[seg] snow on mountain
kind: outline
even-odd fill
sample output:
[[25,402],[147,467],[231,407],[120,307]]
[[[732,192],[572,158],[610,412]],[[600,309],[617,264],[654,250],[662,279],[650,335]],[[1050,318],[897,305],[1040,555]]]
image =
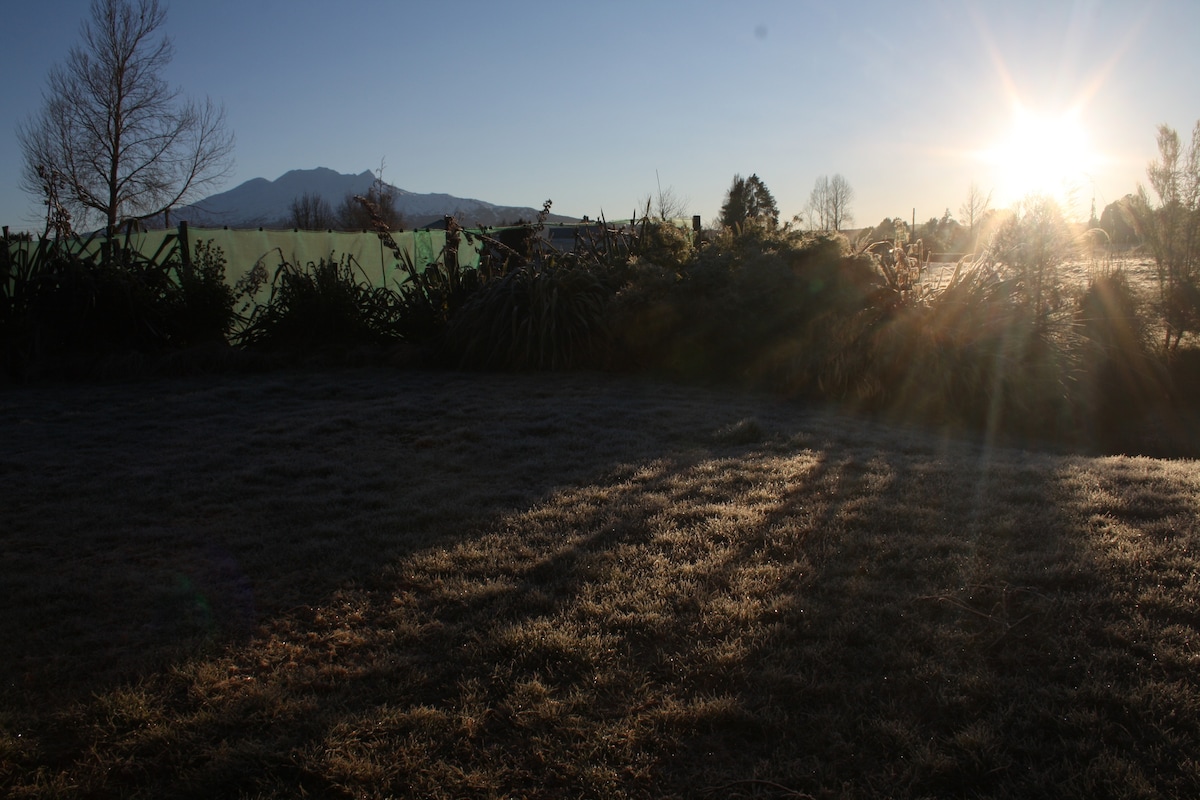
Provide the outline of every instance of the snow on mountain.
[[[273,181],[256,177],[234,188],[172,211],[171,220],[186,221],[194,225],[221,225],[233,228],[252,227],[284,228],[290,225],[292,202],[306,193],[321,196],[335,210],[347,196],[366,194],[376,179],[370,170],[355,175],[339,173],[331,169],[320,167],[312,169],[292,170]],[[446,215],[452,215],[464,226],[492,226],[534,220],[540,210],[530,207],[499,206],[479,200],[438,193],[421,194],[407,191],[387,184],[394,192],[396,209],[402,214],[407,227],[421,227],[440,220]],[[577,218],[551,215],[549,222],[576,222]]]

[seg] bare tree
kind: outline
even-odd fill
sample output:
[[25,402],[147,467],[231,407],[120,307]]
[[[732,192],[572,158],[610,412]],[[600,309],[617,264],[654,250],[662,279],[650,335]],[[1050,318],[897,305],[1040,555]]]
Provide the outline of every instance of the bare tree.
[[828,217],[830,186],[828,177],[823,175],[817,179],[811,192],[806,213],[808,220],[808,225],[810,229],[828,230],[830,226]]
[[307,192],[293,199],[289,207],[291,224],[295,228],[301,230],[326,230],[332,228],[334,223],[334,213],[332,207],[328,201],[316,193]]
[[959,210],[962,220],[968,226],[971,248],[975,246],[976,229],[989,210],[992,194],[990,190],[985,196],[977,183],[972,182],[969,187],[967,198]]
[[18,128],[24,160],[22,189],[41,196],[45,184],[39,176],[49,171],[63,177],[63,200],[80,219],[94,213],[103,217],[110,230],[122,221],[162,215],[225,178],[231,165],[233,137],[226,129],[224,110],[207,99],[201,104],[185,99],[161,77],[174,54],[170,38],[155,36],[166,20],[166,12],[156,0],[92,0],[90,19],[81,24],[82,43],[70,50],[66,63],[52,68],[41,114]]
[[370,213],[357,198],[362,196],[371,204],[377,217],[385,223],[391,231],[400,231],[406,226],[403,214],[395,207],[395,196],[390,187],[385,185],[381,187],[377,183],[370,186],[364,196],[351,192],[345,196],[333,214],[335,228],[347,231],[363,231],[372,230],[375,224]]
[[[665,221],[681,218],[687,216],[688,200],[678,196],[672,187],[663,188],[660,181],[657,186],[657,193],[646,198],[642,205],[649,209],[658,220]],[[656,170],[656,180],[658,175]]]
[[1165,323],[1164,350],[1175,350],[1186,333],[1200,330],[1200,121],[1196,122],[1189,146],[1184,147],[1177,132],[1166,125],[1159,125],[1157,141],[1160,156],[1148,165],[1147,176],[1159,203],[1156,208],[1145,188],[1139,184],[1135,217],[1141,232],[1154,254],[1159,287],[1159,298]]
[[848,181],[840,174],[835,174],[829,182],[829,220],[834,231],[838,231],[853,222],[853,216],[850,210],[850,205],[854,197],[854,192]]
[[839,231],[844,226],[854,221],[849,208],[854,196],[854,191],[846,179],[840,174],[836,174],[831,178],[821,175],[816,181],[810,195],[807,213],[810,227],[815,229]]
[[[375,179],[364,195],[352,192],[346,195],[334,214],[336,225],[340,230],[373,230],[375,223],[372,213],[392,231],[399,231],[403,229],[405,222],[402,212],[396,208],[395,189],[383,179],[386,161],[382,159],[380,166],[375,172]],[[359,199],[361,195],[374,209],[369,211]]]

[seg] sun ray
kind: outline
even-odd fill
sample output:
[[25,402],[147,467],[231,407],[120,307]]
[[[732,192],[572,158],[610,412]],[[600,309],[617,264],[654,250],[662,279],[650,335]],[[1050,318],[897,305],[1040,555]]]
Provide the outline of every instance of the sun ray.
[[1081,120],[1079,107],[1056,113],[1039,112],[1017,104],[1012,113],[1012,123],[1003,138],[986,151],[983,158],[991,164],[996,176],[997,192],[1004,203],[1013,203],[1029,195],[1049,195],[1065,207],[1069,205],[1073,194],[1083,188],[1098,163],[1089,134]]
[[[998,99],[1010,109],[1007,125],[999,128],[984,146],[974,151],[974,159],[988,169],[998,206],[1010,206],[1032,195],[1045,195],[1055,199],[1069,216],[1078,215],[1082,195],[1092,184],[1096,170],[1106,161],[1084,119],[1088,104],[1101,90],[1136,37],[1135,30],[1118,42],[1113,54],[1099,68],[1088,74],[1068,100],[1060,91],[1051,91],[1049,97],[1035,88],[1029,93],[1023,91],[982,18],[975,14],[976,29],[981,47],[991,61],[998,87]],[[1067,67],[1059,64],[1060,77]]]

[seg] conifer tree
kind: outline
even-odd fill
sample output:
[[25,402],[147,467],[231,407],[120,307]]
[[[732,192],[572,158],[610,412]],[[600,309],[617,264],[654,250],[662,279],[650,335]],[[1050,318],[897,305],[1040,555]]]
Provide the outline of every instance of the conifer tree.
[[763,181],[755,173],[745,179],[735,174],[721,210],[720,221],[723,227],[740,229],[749,224],[758,224],[773,228],[778,225],[779,212],[775,199]]

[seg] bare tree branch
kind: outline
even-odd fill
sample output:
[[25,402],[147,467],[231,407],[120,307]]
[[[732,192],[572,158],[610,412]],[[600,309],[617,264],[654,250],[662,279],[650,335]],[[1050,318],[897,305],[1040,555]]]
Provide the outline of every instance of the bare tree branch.
[[850,206],[854,196],[853,188],[841,174],[835,174],[832,179],[823,175],[816,180],[810,195],[807,211],[810,225],[814,229],[838,231],[853,221]]
[[156,0],[92,0],[90,18],[81,25],[81,43],[71,49],[65,63],[50,70],[42,114],[19,127],[18,134],[25,162],[21,187],[45,200],[40,171],[60,175],[64,202],[81,220],[92,214],[99,215],[110,229],[126,219],[143,219],[163,214],[224,180],[232,165],[233,136],[227,131],[224,110],[209,100],[199,103],[185,99],[161,77],[174,54],[170,38],[158,36],[167,14]]
[[989,209],[992,196],[990,190],[985,196],[977,183],[972,182],[968,190],[967,198],[959,209],[961,217],[968,227],[969,231],[971,248],[975,248],[977,226],[982,222]]

